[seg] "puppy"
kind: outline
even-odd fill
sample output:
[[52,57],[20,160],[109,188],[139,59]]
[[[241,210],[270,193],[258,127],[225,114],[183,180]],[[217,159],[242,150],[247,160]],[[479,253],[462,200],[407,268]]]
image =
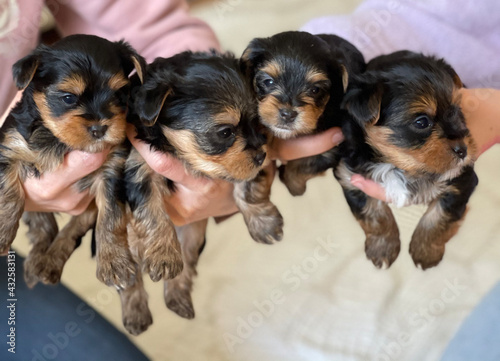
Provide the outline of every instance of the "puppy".
[[349,181],[352,173],[359,173],[382,184],[387,191],[388,197],[398,206],[413,204],[429,204],[428,208],[413,234],[410,245],[410,253],[415,264],[424,269],[438,265],[443,256],[446,242],[456,233],[465,215],[467,202],[478,182],[472,166],[475,160],[476,146],[469,133],[460,106],[459,90],[463,85],[453,68],[442,60],[406,51],[402,51],[373,59],[368,63],[366,72],[351,84],[344,100],[344,106],[353,119],[344,123],[343,130],[346,139],[341,146],[342,158],[339,165],[335,170],[335,175],[342,185],[347,202],[366,235],[365,249],[367,256],[377,267],[390,266],[396,259],[400,250],[399,231],[391,211],[386,203],[369,197],[351,185]]
[[[252,41],[242,55],[242,67],[252,81],[259,104],[259,115],[262,121],[276,138],[287,139],[317,133],[341,124],[343,113],[340,107],[348,82],[349,75],[361,73],[364,69],[365,63],[362,55],[353,45],[341,38],[334,35],[314,35],[304,32],[284,32],[268,38],[257,38]],[[317,156],[291,161],[280,168],[280,177],[292,195],[301,195],[305,192],[307,180],[320,174],[334,166],[337,150],[333,149]]]
[[[230,54],[184,52],[168,59],[159,58],[149,65],[144,84],[134,96],[133,109],[129,121],[136,126],[139,139],[151,145],[152,149],[173,155],[182,161],[190,173],[202,177],[227,180],[234,183],[234,195],[237,205],[245,220],[251,235],[257,242],[270,243],[281,239],[283,220],[278,210],[269,200],[271,179],[263,168],[269,163],[264,127],[260,124],[255,100],[249,83],[240,71],[238,61]],[[167,283],[165,299],[168,307],[183,317],[192,318],[194,314],[190,293],[199,251],[204,241],[206,221],[178,229],[181,243],[179,244],[174,227],[165,209],[164,198],[176,191],[173,183],[153,171],[133,149],[126,163],[126,176],[127,196],[132,216],[129,225],[129,241],[132,253],[137,261],[154,281],[177,275],[177,277]]]
[[127,246],[123,171],[127,150],[121,145],[125,138],[126,115],[129,90],[128,75],[135,69],[140,76],[145,72],[145,62],[128,44],[122,41],[113,43],[99,37],[87,35],[74,35],[61,40],[51,47],[41,46],[13,66],[14,78],[18,89],[24,89],[22,98],[8,116],[0,132],[0,201],[2,208],[0,215],[0,251],[5,252],[14,240],[23,211],[25,198],[22,182],[29,176],[40,177],[43,173],[52,171],[62,164],[66,153],[72,150],[99,152],[107,148],[111,150],[103,167],[79,181],[76,185],[79,191],[89,190],[96,200],[83,215],[73,218],[53,243],[57,235],[57,226],[53,214],[27,212],[24,218],[29,227],[29,236],[34,244],[25,264],[27,284],[31,286],[40,280],[47,283],[58,282],[65,261],[72,251],[78,239],[97,221],[96,233],[97,241],[97,278],[109,285],[123,286],[131,282],[135,272],[133,260]]

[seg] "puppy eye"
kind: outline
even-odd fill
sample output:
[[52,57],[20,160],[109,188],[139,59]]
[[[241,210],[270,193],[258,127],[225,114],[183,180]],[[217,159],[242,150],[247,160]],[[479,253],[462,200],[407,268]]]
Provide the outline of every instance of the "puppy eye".
[[268,88],[274,85],[275,83],[273,79],[269,78],[268,78],[263,81],[264,86]]
[[218,130],[217,133],[218,136],[223,139],[227,139],[234,135],[234,128],[229,126],[227,126]]
[[310,94],[314,95],[318,95],[321,91],[321,88],[317,86],[314,86],[309,89]]
[[63,96],[62,95],[61,99],[63,102],[69,105],[73,105],[77,103],[78,98],[76,95],[72,94],[67,94]]
[[417,117],[413,123],[414,126],[419,129],[425,129],[430,127],[434,124],[432,122],[427,115],[421,115]]

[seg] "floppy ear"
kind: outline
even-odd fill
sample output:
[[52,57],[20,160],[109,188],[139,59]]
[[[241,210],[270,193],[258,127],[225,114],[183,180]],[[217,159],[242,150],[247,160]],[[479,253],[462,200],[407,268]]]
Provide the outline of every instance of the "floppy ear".
[[256,38],[252,40],[244,51],[240,59],[240,68],[244,74],[252,78],[254,77],[255,73],[255,68],[262,62],[264,57],[267,52],[266,47],[266,38]]
[[346,67],[342,64],[340,64],[341,73],[343,88],[344,93],[346,93],[348,87],[349,79],[348,73]]
[[141,83],[144,83],[144,78],[146,74],[146,69],[147,65],[145,59],[141,56],[126,42],[124,40],[115,43],[120,49],[122,61],[122,66],[127,77],[135,68]]
[[140,88],[135,100],[135,110],[142,122],[146,126],[153,126],[156,122],[167,98],[172,92],[171,88],[165,84],[159,84],[155,87],[151,89]]
[[379,82],[368,83],[364,82],[355,82],[357,83],[349,87],[343,101],[342,106],[358,123],[363,129],[367,124],[375,125],[379,119],[383,92],[383,85]]
[[449,64],[445,63],[447,71],[451,76],[453,80],[454,85],[458,88],[463,88],[464,86],[463,82],[462,81],[456,72]]
[[157,58],[153,63],[148,66],[147,71],[143,85],[139,88],[134,98],[135,111],[144,126],[153,126],[156,122],[167,99],[173,93],[172,85],[176,80],[176,73],[167,59]]
[[19,60],[14,64],[12,68],[13,76],[15,83],[18,89],[22,90],[26,88],[29,84],[33,78],[35,74],[39,64],[39,60],[40,56],[37,52],[33,52],[33,53]]

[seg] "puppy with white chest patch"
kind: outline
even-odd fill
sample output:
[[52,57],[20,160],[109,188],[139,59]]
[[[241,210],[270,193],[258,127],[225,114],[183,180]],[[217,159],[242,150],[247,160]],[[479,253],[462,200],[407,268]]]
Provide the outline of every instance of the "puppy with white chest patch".
[[435,266],[441,261],[447,241],[457,232],[466,212],[467,203],[478,182],[472,166],[475,160],[476,146],[468,131],[460,105],[459,89],[463,86],[453,68],[442,60],[406,51],[378,57],[368,63],[366,72],[350,85],[343,104],[352,118],[342,126],[346,140],[341,146],[342,157],[334,172],[341,185],[350,208],[366,234],[365,251],[376,267],[389,266],[394,262],[400,251],[399,230],[388,204],[368,196],[350,184],[350,178],[356,172],[383,185],[387,191],[387,195],[398,207],[413,204],[429,204],[428,208],[413,234],[410,246],[410,253],[415,264],[424,269]]

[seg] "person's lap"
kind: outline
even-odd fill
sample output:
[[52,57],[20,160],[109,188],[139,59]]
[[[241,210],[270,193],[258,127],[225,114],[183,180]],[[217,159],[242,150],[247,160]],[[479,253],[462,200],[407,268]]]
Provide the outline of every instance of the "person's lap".
[[[16,301],[9,301],[8,278],[8,271],[6,257],[0,258],[0,294],[4,295],[1,301],[0,333],[2,337],[0,355],[0,360],[44,361],[49,360],[80,361],[98,361],[102,360],[111,361],[147,361],[148,359],[129,339],[73,293],[62,285],[54,286],[37,285],[34,289],[28,289],[23,279],[22,258],[16,255],[16,268],[15,297]],[[9,348],[14,344],[9,345],[11,328],[15,326],[15,353],[9,352]],[[15,309],[8,307],[15,303]]]

